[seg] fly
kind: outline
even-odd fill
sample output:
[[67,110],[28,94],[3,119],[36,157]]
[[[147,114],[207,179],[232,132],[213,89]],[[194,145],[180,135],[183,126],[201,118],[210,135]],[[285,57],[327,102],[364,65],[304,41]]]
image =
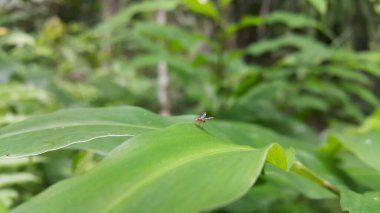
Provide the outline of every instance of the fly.
[[214,119],[213,117],[206,117],[207,113],[205,112],[201,113],[195,120],[198,124],[201,124],[206,122],[206,121]]

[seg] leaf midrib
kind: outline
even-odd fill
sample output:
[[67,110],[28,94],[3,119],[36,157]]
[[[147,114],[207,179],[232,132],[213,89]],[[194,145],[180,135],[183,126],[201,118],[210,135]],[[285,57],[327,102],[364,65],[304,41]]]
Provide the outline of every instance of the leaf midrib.
[[148,176],[148,175],[137,184],[130,188],[127,193],[117,199],[106,209],[102,212],[110,212],[116,208],[138,190],[144,186],[148,185],[156,179],[170,171],[174,170],[174,169],[196,160],[209,157],[214,155],[232,152],[236,152],[251,151],[256,150],[251,147],[244,147],[234,148],[228,147],[228,148],[208,150],[201,153],[196,153],[185,157],[176,161],[172,164],[170,164],[164,167],[160,167],[160,170],[158,170]]
[[45,149],[45,150],[39,152],[35,152],[22,155],[18,155],[16,154],[9,156],[1,156],[0,154],[0,159],[5,158],[18,158],[32,156],[39,155],[44,153],[53,151],[65,148],[74,144],[82,143],[86,143],[97,139],[111,137],[133,137],[134,135],[127,134],[123,135],[108,134],[106,135],[100,135],[96,136],[86,139],[73,141],[70,143],[64,144],[64,145],[49,149]]
[[77,127],[96,126],[113,126],[130,127],[134,127],[144,129],[157,130],[162,128],[146,126],[138,125],[127,124],[119,123],[90,123],[88,124],[68,124],[70,125],[65,124],[57,126],[46,127],[37,129],[31,129],[23,131],[18,131],[0,135],[0,139],[13,136],[18,135],[35,132],[56,129],[60,129],[73,127]]

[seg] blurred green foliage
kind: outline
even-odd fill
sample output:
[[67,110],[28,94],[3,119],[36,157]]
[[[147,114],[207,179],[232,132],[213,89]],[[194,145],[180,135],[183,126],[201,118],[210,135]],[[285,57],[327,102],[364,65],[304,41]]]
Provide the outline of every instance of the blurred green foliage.
[[[234,2],[222,1],[216,3],[189,0],[191,1],[167,1],[163,2],[139,1],[119,10],[114,16],[104,20],[96,16],[80,19],[73,15],[70,20],[68,10],[80,11],[80,5],[68,1],[58,5],[47,2],[38,3],[31,1],[13,3],[3,3],[2,13],[15,15],[2,18],[4,25],[1,40],[1,78],[3,83],[27,85],[45,92],[46,98],[32,97],[19,90],[31,102],[29,110],[14,107],[11,100],[5,100],[3,108],[9,118],[9,111],[18,116],[42,112],[33,108],[42,108],[46,111],[63,107],[119,105],[124,104],[140,105],[156,111],[161,107],[156,100],[156,64],[163,59],[169,66],[171,82],[169,91],[174,113],[191,112],[195,110],[207,109],[220,117],[257,122],[283,132],[297,132],[301,123],[306,122],[319,129],[323,128],[331,121],[359,122],[379,104],[374,91],[374,79],[379,76],[379,55],[376,51],[354,52],[344,43],[337,43],[342,38],[333,34],[326,19],[327,3],[323,1],[310,1],[309,5],[300,2],[299,6],[308,11],[314,7],[320,14],[286,11],[287,4],[281,5],[263,15],[247,14],[232,22]],[[245,29],[265,29],[265,35],[242,48],[233,43],[239,38],[239,32]],[[154,11],[168,9],[168,24],[160,25],[154,19]],[[50,11],[46,11],[46,7],[57,7],[67,13],[61,17]],[[81,11],[88,15],[101,10],[100,6],[94,3],[91,9]],[[40,14],[28,13],[24,9],[33,6],[44,12]],[[320,38],[328,38],[328,44]],[[278,126],[290,126],[284,130]],[[119,6],[129,3],[118,2]],[[26,28],[25,23],[32,24]]]
[[[334,127],[338,128],[360,123],[379,106],[380,56],[378,49],[380,2],[375,0],[351,1],[353,2],[320,0],[296,1],[180,0],[161,1],[143,0],[121,0],[93,1],[87,4],[72,0],[46,1],[26,0],[0,1],[0,126],[24,119],[32,115],[50,112],[61,108],[122,105],[136,105],[158,112],[162,107],[157,99],[157,64],[164,60],[168,66],[170,81],[168,93],[173,114],[193,113],[206,110],[218,118],[256,123],[291,137],[318,142],[317,132]],[[63,157],[65,163],[60,164],[60,157],[52,157],[60,169],[70,164],[70,175],[81,174],[99,160],[90,153],[68,152],[70,157]],[[363,163],[349,155],[342,154],[343,168],[354,179],[364,183],[363,177],[352,171]],[[262,204],[276,203],[271,212],[278,208],[294,208],[283,201],[289,198],[281,197],[279,202],[263,196]],[[8,208],[17,191],[0,191],[5,198],[4,205]],[[157,23],[157,11],[166,11],[167,24]],[[271,185],[253,189],[260,193],[275,191]],[[242,204],[229,206],[226,211],[241,212]],[[369,175],[374,172],[366,169],[362,172]],[[30,191],[23,194],[35,193],[35,189],[31,187]],[[111,15],[103,15],[111,9]],[[375,181],[367,186],[378,185]],[[335,138],[336,145],[341,143]]]

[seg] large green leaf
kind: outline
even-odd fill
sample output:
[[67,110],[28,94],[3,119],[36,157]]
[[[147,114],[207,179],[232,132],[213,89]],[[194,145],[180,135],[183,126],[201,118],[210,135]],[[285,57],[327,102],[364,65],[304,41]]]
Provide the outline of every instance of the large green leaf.
[[[257,148],[265,147],[274,143],[279,143],[282,147],[287,148],[293,147],[298,149],[311,150],[316,149],[316,145],[312,143],[306,143],[303,141],[292,139],[265,128],[256,125],[237,122],[231,122],[215,120],[204,125],[203,128],[216,137],[232,142],[239,145],[248,145]],[[127,140],[129,138],[119,137],[109,137],[106,141],[102,138],[93,140],[89,143],[77,143],[69,146],[68,149],[78,149],[90,151],[103,155],[107,155],[111,151],[119,145]],[[168,120],[174,123],[190,123],[194,122],[195,115],[187,115],[183,116],[169,117]]]
[[[105,155],[123,142],[140,133],[166,127],[171,124],[181,122],[189,123],[194,122],[195,115],[177,117],[165,118],[142,109],[134,107],[113,107],[102,109],[75,109],[65,110],[29,119],[6,127],[0,130],[0,156],[13,157],[36,155],[46,152],[62,148],[79,149],[91,151],[103,155]],[[315,148],[313,144],[300,142],[280,135],[262,127],[241,123],[218,121],[213,121],[204,125],[205,129],[215,136],[226,139],[240,145],[249,145],[255,147],[264,147],[274,143],[278,143],[287,148],[292,147],[304,149],[310,149]]]
[[286,173],[276,168],[271,167],[267,167],[265,173],[264,177],[267,182],[275,186],[279,189],[284,191],[293,189],[295,194],[297,192],[310,199],[330,199],[336,197],[333,193],[322,187],[308,178],[302,175],[292,172]]
[[[322,148],[322,152],[331,156],[338,157],[341,162],[339,166],[343,171],[349,175],[352,180],[361,185],[376,190],[380,189],[380,162],[378,156],[380,149],[380,133],[379,110],[372,115],[373,116],[368,117],[360,127],[356,128],[350,128],[343,132],[337,133],[330,133],[327,138],[326,142]],[[338,152],[343,148],[351,152]]]
[[288,188],[284,190],[276,185],[264,183],[264,184],[257,185],[250,190],[244,197],[229,205],[223,208],[229,211],[227,212],[238,213],[264,212],[274,212],[267,209],[272,209],[278,200],[284,200],[295,199],[297,195],[297,192]]
[[374,190],[380,190],[380,172],[368,166],[354,156],[350,153],[346,153],[344,152],[339,154],[339,159],[341,160],[341,164],[340,166],[344,172],[348,174],[354,181],[364,186]]
[[[146,133],[131,139],[110,153],[108,157],[91,171],[81,176],[63,181],[55,185],[14,210],[15,213],[22,212],[37,213],[50,212],[146,212],[179,212],[183,213],[205,211],[224,205],[238,198],[248,191],[261,172],[266,158],[275,163],[280,161],[271,155],[284,156],[283,152],[276,144],[258,149],[226,142],[211,135],[204,129],[194,124],[179,124],[165,129]],[[283,168],[287,160],[283,158],[279,166]]]
[[[205,129],[210,133],[217,137],[225,139],[239,145],[248,145],[257,148],[265,147],[271,144],[276,143],[280,144],[283,148],[288,148],[292,147],[297,149],[310,150],[308,151],[316,150],[316,144],[309,141],[300,141],[296,139],[290,138],[258,125],[250,124],[241,122],[221,121],[217,119],[205,124],[203,127]],[[169,120],[175,123],[182,122],[193,122],[195,117],[196,116],[190,115],[183,116],[170,117]]]
[[380,131],[372,131],[365,133],[355,133],[339,134],[335,135],[345,148],[351,151],[355,155],[362,161],[371,167],[380,172],[380,160],[379,156],[380,150]]
[[130,137],[107,137],[107,139],[101,138],[97,139],[84,143],[76,143],[67,147],[67,149],[83,150],[95,153],[101,155],[105,156],[115,148],[130,138],[132,138],[132,136]]
[[[330,199],[336,197],[339,191],[335,185],[342,185],[342,182],[331,170],[320,158],[309,152],[302,150],[297,150],[297,159],[292,165],[291,172],[286,173],[273,166],[267,166],[263,178],[268,182],[283,190],[287,190],[292,189],[296,191],[310,199]],[[286,162],[292,162],[290,159]]]
[[380,206],[380,193],[379,191],[369,192],[363,194],[359,194],[355,192],[346,189],[342,191],[341,201],[342,210],[352,213],[375,213],[379,212]]
[[72,144],[85,142],[102,139],[105,143],[109,138],[119,137],[125,139],[143,132],[154,130],[168,126],[171,122],[158,115],[142,109],[134,107],[112,107],[114,108],[94,109],[73,109],[60,111],[46,115],[33,118],[22,122],[7,126],[4,128],[0,129],[0,157],[15,157],[35,155],[69,146]]

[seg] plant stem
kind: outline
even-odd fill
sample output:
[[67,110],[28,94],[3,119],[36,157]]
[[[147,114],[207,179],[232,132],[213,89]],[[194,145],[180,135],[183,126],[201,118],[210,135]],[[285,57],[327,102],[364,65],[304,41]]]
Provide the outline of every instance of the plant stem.
[[299,161],[295,161],[293,165],[292,166],[291,171],[292,171],[309,179],[314,182],[315,182],[333,193],[339,197],[340,197],[340,190],[330,182],[328,180],[324,179],[316,174],[308,168],[305,166]]

